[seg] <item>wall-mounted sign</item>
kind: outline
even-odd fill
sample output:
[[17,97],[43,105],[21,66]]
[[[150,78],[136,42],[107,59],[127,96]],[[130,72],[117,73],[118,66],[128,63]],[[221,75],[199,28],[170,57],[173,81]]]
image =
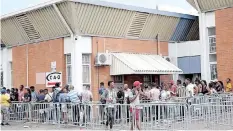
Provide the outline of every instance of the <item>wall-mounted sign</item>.
[[62,86],[62,72],[46,72],[46,87],[51,87],[55,86],[56,83],[60,83],[60,86]]
[[52,62],[51,63],[51,72],[56,72],[56,61]]

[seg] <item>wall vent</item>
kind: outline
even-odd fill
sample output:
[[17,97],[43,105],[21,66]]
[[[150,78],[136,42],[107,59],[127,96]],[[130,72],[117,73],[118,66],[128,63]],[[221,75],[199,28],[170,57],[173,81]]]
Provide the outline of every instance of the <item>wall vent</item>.
[[127,36],[132,37],[138,37],[136,38],[140,37],[140,35],[142,31],[147,19],[149,15],[150,14],[145,13],[141,13],[137,12],[134,16],[129,28],[127,34]]
[[39,32],[36,31],[33,25],[28,18],[27,15],[24,14],[16,17],[18,22],[22,27],[26,33],[29,39],[31,40],[35,40],[41,38]]

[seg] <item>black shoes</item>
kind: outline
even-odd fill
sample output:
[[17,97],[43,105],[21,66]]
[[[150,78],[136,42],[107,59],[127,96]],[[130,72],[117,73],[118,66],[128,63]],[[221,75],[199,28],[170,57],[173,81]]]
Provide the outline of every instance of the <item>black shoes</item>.
[[9,123],[3,124],[5,123],[1,123],[1,126],[7,125],[11,125]]

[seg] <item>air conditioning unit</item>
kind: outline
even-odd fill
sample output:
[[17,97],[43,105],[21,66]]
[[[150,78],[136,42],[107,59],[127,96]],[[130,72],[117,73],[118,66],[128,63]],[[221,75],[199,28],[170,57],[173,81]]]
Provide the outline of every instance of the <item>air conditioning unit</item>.
[[95,59],[95,65],[98,66],[104,66],[111,65],[111,54],[109,53],[98,53]]

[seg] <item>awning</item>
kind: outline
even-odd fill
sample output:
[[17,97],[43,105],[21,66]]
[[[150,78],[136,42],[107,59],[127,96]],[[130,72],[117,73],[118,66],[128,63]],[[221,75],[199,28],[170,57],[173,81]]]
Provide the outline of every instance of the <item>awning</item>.
[[125,53],[112,53],[112,64],[110,67],[110,75],[115,75],[134,74],[179,74],[183,71],[165,59],[158,55],[143,54]]

